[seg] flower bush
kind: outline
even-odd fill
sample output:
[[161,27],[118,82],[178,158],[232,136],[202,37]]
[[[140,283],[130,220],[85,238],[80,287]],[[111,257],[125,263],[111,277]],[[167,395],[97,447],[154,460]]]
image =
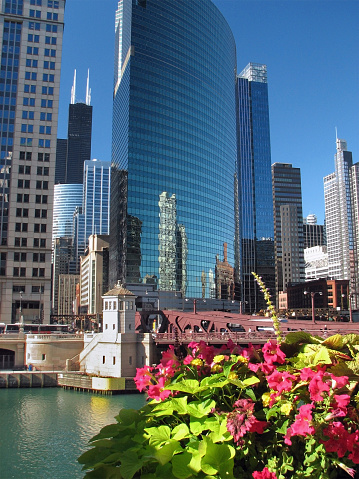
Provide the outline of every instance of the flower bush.
[[290,332],[283,342],[271,340],[262,347],[251,345],[243,348],[231,342],[218,349],[203,342],[190,344],[184,357],[172,347],[164,353],[158,366],[139,368],[135,380],[138,390],[148,393],[149,402],[139,410],[121,410],[116,418],[117,423],[106,427],[92,439],[93,448],[82,455],[79,460],[87,471],[86,477],[101,478],[147,479],[164,478],[230,478],[279,479],[294,478],[328,479],[343,477],[354,478],[359,464],[359,335],[334,335],[324,340],[304,332]]

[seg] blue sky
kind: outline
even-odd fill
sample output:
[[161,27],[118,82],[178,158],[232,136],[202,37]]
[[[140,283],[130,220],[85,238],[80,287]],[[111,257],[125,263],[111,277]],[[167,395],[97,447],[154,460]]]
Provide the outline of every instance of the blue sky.
[[[250,62],[267,64],[268,72],[272,154],[272,162],[286,162],[302,169],[303,214],[315,213],[322,224],[324,217],[323,176],[334,172],[335,130],[337,126],[338,137],[347,140],[349,150],[353,152],[353,162],[359,161],[359,38],[358,34],[359,0],[213,0],[228,22],[233,32],[237,47],[237,67],[239,72]],[[67,134],[67,115],[74,69],[77,68],[77,101],[85,101],[87,68],[90,68],[90,85],[92,89],[93,121],[92,157],[109,161],[111,157],[111,131],[114,41],[114,16],[118,0],[68,0],[66,4],[64,41],[63,45],[58,138],[65,138]]]

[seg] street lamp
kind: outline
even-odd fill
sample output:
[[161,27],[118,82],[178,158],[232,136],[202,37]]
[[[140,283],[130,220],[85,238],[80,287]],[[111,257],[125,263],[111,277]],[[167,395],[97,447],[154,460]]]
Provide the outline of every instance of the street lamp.
[[324,294],[321,292],[314,292],[304,291],[304,293],[305,295],[310,294],[311,296],[312,315],[312,322],[315,323],[315,313],[314,298],[316,294],[319,294],[321,296]]

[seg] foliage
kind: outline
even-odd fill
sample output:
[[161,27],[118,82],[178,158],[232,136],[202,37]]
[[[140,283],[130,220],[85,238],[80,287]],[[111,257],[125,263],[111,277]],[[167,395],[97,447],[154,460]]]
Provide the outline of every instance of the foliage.
[[79,458],[89,478],[185,479],[189,478],[298,479],[333,479],[339,477],[353,477],[359,462],[359,335],[332,336],[324,340],[303,332],[293,332],[281,343],[271,340],[261,348],[253,347],[242,348],[230,342],[219,350],[202,342],[189,344],[187,357],[180,359],[173,348],[165,352],[159,366],[139,368],[135,379],[139,391],[147,391],[149,402],[140,410],[122,410],[116,418],[117,423],[106,427],[92,439],[92,448]]

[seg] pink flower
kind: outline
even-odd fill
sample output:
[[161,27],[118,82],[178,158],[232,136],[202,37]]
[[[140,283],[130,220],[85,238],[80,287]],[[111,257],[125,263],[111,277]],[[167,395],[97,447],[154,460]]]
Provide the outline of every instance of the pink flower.
[[188,355],[184,358],[183,363],[184,365],[188,365],[193,361],[194,357],[190,355]]
[[270,340],[263,346],[262,350],[264,358],[265,361],[270,364],[276,363],[283,364],[285,361],[286,355],[281,351],[280,347],[275,340]]
[[332,422],[323,430],[323,434],[329,438],[328,440],[321,440],[320,442],[324,445],[326,452],[336,452],[339,457],[343,457],[346,453],[348,449],[348,440],[350,435],[341,422]]
[[177,357],[175,351],[174,346],[170,345],[168,350],[162,353],[162,358],[160,362],[163,366],[171,367],[175,367],[176,368],[180,366],[180,362]]
[[260,472],[261,471],[256,471],[252,473],[253,479],[277,479],[277,477],[275,473],[270,472],[268,468],[266,467]]
[[214,347],[210,346],[209,346],[203,341],[198,342],[200,343],[192,342],[189,344],[189,348],[192,349],[192,353],[196,358],[203,359],[206,363],[210,365],[212,362],[214,357],[217,352]]
[[154,368],[149,366],[145,366],[142,368],[137,368],[136,375],[134,379],[136,386],[139,391],[142,391],[147,387],[153,384],[154,377],[152,373],[154,369]]
[[350,397],[348,394],[344,394],[342,395],[335,395],[333,396],[335,401],[334,407],[342,408],[346,408],[348,405],[350,401]]
[[312,425],[311,427],[312,415],[313,403],[304,405],[299,408],[299,413],[296,418],[292,425],[288,428],[284,440],[285,444],[291,445],[292,443],[290,438],[296,435],[305,436],[308,434],[312,434],[316,431]]
[[340,389],[349,384],[349,378],[346,376],[337,377],[332,374],[330,374],[330,376],[333,382],[333,389]]
[[292,388],[292,384],[296,377],[292,375],[287,372],[279,372],[275,370],[273,373],[268,376],[267,377],[267,381],[270,388],[280,393],[284,391],[290,391]]
[[165,377],[160,377],[157,384],[149,386],[147,393],[149,398],[154,399],[159,401],[165,399],[171,395],[173,391],[167,390],[164,388],[165,384]]
[[328,384],[324,382],[324,372],[323,370],[319,370],[312,378],[309,384],[308,389],[310,393],[310,398],[312,401],[316,401],[320,402],[324,399],[322,395],[323,392],[327,392],[331,389],[330,388]]
[[315,376],[316,372],[309,368],[303,368],[300,373],[300,379],[303,381],[307,382],[307,381],[312,379]]

